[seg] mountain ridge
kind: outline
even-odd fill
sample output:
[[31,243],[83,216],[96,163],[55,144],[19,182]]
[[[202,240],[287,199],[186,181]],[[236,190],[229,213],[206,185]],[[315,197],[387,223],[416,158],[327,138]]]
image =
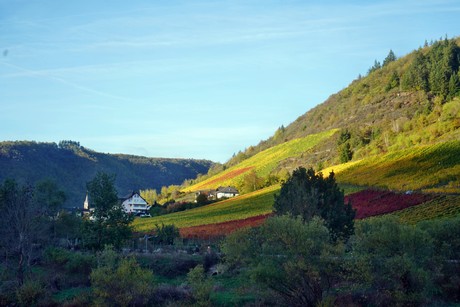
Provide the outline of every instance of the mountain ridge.
[[58,144],[32,141],[5,141],[0,143],[0,180],[14,179],[22,183],[33,184],[39,181],[49,179],[54,180],[67,196],[66,207],[81,207],[86,193],[86,182],[90,181],[99,170],[104,172],[116,175],[115,185],[120,195],[127,194],[129,190],[135,190],[152,188],[158,190],[163,186],[182,183],[186,179],[194,178],[200,173],[206,173],[214,163],[208,160],[161,158],[152,158],[140,156],[121,154],[112,154],[100,153],[84,147],[77,142],[71,141],[62,141]]

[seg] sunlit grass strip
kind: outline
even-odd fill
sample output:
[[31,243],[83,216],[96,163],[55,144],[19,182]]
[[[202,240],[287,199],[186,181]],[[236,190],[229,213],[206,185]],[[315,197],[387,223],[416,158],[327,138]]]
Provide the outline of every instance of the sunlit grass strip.
[[324,174],[331,170],[335,170],[337,181],[352,184],[366,186],[372,186],[404,191],[407,190],[422,190],[442,192],[460,192],[460,141],[453,141],[435,145],[421,146],[394,152],[381,156],[369,158],[354,162],[328,168],[323,171]]
[[224,172],[219,175],[213,177],[200,184],[194,186],[196,190],[200,190],[205,189],[211,187],[217,188],[219,185],[222,186],[222,183],[232,179],[240,175],[245,173],[254,168],[253,166],[249,166],[251,167],[238,168],[228,172]]
[[237,197],[226,200],[210,205],[198,208],[152,218],[136,219],[133,224],[135,231],[146,232],[153,230],[156,224],[160,224],[164,223],[165,225],[172,224],[179,228],[218,223],[248,218],[254,216],[267,214],[272,212],[274,200],[274,196],[280,189],[279,185],[276,185]]
[[[292,140],[267,149],[216,175],[186,189],[188,191],[195,191],[203,189],[213,189],[219,186],[237,186],[241,183],[246,171],[253,168],[259,177],[265,177],[271,173],[278,165],[282,161],[288,158],[297,157],[303,154],[307,154],[311,150],[317,145],[333,135],[339,130],[333,129],[321,133],[310,135],[306,137]],[[237,170],[245,170],[241,172]]]
[[432,200],[424,203],[420,205],[412,207],[402,210],[393,212],[391,214],[399,217],[402,222],[410,224],[415,224],[421,221],[442,218],[447,218],[456,216],[460,215],[460,195],[442,195],[444,196],[439,196]]

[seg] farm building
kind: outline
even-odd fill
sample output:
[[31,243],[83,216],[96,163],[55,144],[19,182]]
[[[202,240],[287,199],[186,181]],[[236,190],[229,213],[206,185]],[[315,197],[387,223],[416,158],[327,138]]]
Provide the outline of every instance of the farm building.
[[215,194],[217,199],[225,198],[229,198],[234,197],[239,195],[239,191],[235,188],[230,186],[228,187],[221,187],[217,188]]

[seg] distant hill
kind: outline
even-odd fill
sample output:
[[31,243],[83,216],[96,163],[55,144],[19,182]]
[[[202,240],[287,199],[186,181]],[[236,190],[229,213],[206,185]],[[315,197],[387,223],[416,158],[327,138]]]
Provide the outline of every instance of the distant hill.
[[68,141],[63,141],[58,144],[54,143],[42,143],[26,141],[0,142],[0,178],[1,182],[7,178],[12,178],[23,183],[34,183],[41,180],[48,179],[53,179],[66,194],[68,198],[66,207],[82,206],[86,191],[86,182],[90,181],[99,170],[116,176],[116,187],[120,196],[127,194],[131,190],[152,188],[158,190],[163,186],[182,183],[186,179],[194,178],[199,174],[205,174],[214,163],[207,160],[179,159],[149,158],[145,157],[128,155],[99,153],[81,146],[78,142]]

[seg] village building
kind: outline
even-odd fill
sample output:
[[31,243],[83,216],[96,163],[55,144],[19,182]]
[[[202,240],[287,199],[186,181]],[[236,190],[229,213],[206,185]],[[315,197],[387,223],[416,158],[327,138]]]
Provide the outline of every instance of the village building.
[[125,212],[138,215],[144,214],[148,214],[150,207],[145,199],[141,197],[139,193],[133,191],[124,197],[120,199],[123,208]]
[[231,198],[239,195],[239,191],[235,188],[230,186],[226,187],[220,187],[215,190],[201,190],[196,192],[196,198],[200,195],[206,195],[207,199],[209,200],[213,200],[225,198]]
[[229,198],[234,197],[239,195],[239,191],[235,188],[230,186],[226,187],[221,187],[217,188],[215,194],[217,199],[225,198]]
[[[131,192],[124,197],[118,199],[120,202],[124,211],[128,213],[137,215],[148,216],[150,207],[145,199],[142,198],[138,192]],[[83,210],[79,209],[81,213],[86,214],[90,214],[94,212],[94,208],[91,207],[90,198],[87,192],[83,205]]]

